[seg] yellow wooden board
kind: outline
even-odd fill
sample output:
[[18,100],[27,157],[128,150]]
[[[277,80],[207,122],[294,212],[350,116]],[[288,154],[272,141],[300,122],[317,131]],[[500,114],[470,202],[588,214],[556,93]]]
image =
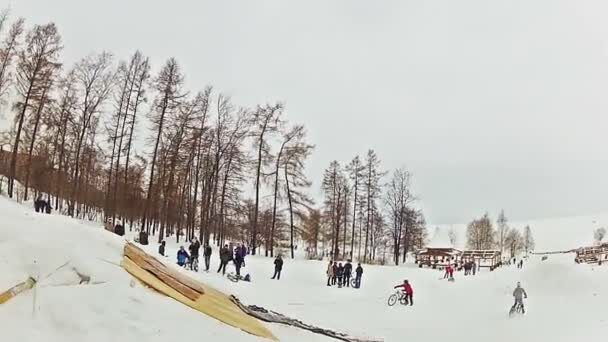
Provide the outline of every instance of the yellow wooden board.
[[140,267],[127,257],[124,257],[121,265],[125,270],[145,284],[162,293],[190,307],[222,322],[256,336],[262,337],[277,341],[278,340],[261,322],[245,313],[233,303],[227,295],[217,290],[205,285],[205,293],[198,298],[195,302],[191,300],[161,281],[148,271]]
[[19,284],[2,293],[0,293],[0,304],[2,304],[13,298],[20,293],[30,289],[36,284],[36,280],[30,277],[26,281]]

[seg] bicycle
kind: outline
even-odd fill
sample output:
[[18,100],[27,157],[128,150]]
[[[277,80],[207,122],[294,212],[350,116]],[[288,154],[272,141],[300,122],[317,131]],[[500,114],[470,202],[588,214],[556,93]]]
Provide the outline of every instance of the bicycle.
[[398,300],[402,305],[407,305],[406,296],[407,295],[400,290],[397,290],[396,292],[389,296],[387,304],[389,305],[387,306],[392,306],[396,304]]
[[198,272],[199,257],[194,257],[190,260],[184,266],[184,268]]
[[511,317],[516,314],[521,315],[523,315],[525,312],[524,306],[522,302],[518,302],[512,306],[509,312],[509,317]]

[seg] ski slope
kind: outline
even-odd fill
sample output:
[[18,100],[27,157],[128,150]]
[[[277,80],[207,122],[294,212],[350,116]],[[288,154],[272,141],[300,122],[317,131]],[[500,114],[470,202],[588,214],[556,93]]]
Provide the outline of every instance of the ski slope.
[[[248,256],[242,273],[250,273],[254,281],[234,283],[214,272],[189,273],[207,284],[236,295],[245,303],[259,305],[325,328],[392,341],[440,341],[448,338],[452,341],[578,341],[607,335],[608,331],[608,268],[573,264],[573,255],[557,255],[543,262],[533,256],[521,271],[513,267],[505,267],[494,272],[484,271],[474,277],[465,277],[458,272],[454,283],[443,281],[441,271],[405,266],[365,266],[362,289],[327,287],[325,277],[326,261],[285,260],[281,281],[270,280],[273,269],[272,259]],[[119,267],[124,239],[106,232],[97,224],[75,220],[63,216],[37,214],[29,208],[0,197],[0,289],[5,289],[31,276],[42,279],[35,290],[20,295],[0,307],[3,340],[12,341],[174,341],[193,340],[224,341],[257,341],[261,340],[214,320],[165,297],[143,288]],[[413,307],[387,306],[386,299],[403,279],[409,279],[415,290]],[[507,319],[507,313],[512,301],[511,293],[517,281],[521,281],[529,294],[526,317]],[[283,341],[331,341],[326,337],[277,325],[268,326]],[[168,263],[172,263],[178,246],[172,237],[167,242]],[[77,285],[79,280],[73,268],[90,276],[95,285]],[[544,235],[538,227],[535,231],[537,244],[541,245]],[[217,268],[217,248],[213,248],[212,271]],[[546,234],[556,240],[549,243],[569,245],[570,241],[560,242],[556,234]],[[151,237],[151,244],[145,248],[155,254],[157,246]]]

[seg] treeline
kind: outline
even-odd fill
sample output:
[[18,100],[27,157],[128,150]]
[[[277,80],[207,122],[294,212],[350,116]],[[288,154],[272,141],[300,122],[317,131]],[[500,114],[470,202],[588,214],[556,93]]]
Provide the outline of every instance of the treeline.
[[[325,196],[322,210],[311,214],[311,220],[306,227],[304,237],[311,247],[311,254],[318,255],[320,247],[324,253],[331,255],[334,259],[343,258],[357,259],[364,262],[375,260],[382,262],[389,260],[398,265],[401,260],[405,263],[408,253],[424,246],[427,235],[425,218],[423,214],[413,206],[416,199],[411,188],[411,173],[401,167],[389,175],[381,169],[381,162],[374,150],[369,150],[364,158],[357,156],[343,167],[338,161],[333,161],[325,171],[321,187]],[[324,240],[323,246],[319,246],[318,240]]]
[[501,251],[501,253],[508,253],[512,257],[521,252],[527,253],[534,250],[535,244],[531,229],[529,225],[524,226],[523,233],[516,228],[509,226],[507,217],[502,210],[497,219],[495,229],[492,221],[487,213],[479,219],[475,219],[468,224],[466,234],[468,248],[476,250],[488,250],[495,249]]
[[311,183],[305,174],[305,163],[315,147],[307,141],[306,127],[288,122],[283,103],[260,104],[252,107],[239,106],[227,95],[208,86],[196,91],[187,87],[185,73],[174,57],[156,66],[143,52],[136,51],[126,59],[119,59],[106,51],[91,53],[72,65],[64,65],[61,60],[63,41],[55,23],[27,27],[23,19],[11,20],[5,10],[0,16],[0,98],[3,117],[13,119],[11,128],[1,136],[0,173],[6,176],[8,195],[27,202],[43,195],[56,211],[78,218],[103,221],[112,225],[121,223],[130,229],[144,230],[162,240],[171,235],[179,241],[197,236],[221,246],[226,240],[246,242],[254,254],[262,247],[266,255],[274,255],[279,250],[289,250],[292,257],[298,241],[304,240],[314,255],[329,249],[334,257],[348,257],[366,261],[388,257],[398,263],[413,249],[422,245],[426,235],[424,216],[412,206],[414,198],[410,190],[410,175],[405,169],[396,170],[386,185],[382,183],[386,173],[380,170],[380,161],[372,150],[363,159],[355,158],[343,168],[336,161],[326,170],[322,185],[325,201],[316,205],[307,193]]

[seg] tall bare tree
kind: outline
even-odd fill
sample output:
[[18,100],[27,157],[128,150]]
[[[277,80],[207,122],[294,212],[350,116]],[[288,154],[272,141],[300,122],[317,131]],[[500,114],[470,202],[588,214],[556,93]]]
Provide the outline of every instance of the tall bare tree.
[[507,235],[509,231],[508,220],[503,210],[502,209],[496,221],[497,226],[496,233],[496,241],[498,248],[501,252],[504,252],[505,248]]
[[525,229],[524,227],[523,240],[524,248],[526,255],[535,248],[535,244],[533,236],[532,231],[529,225],[526,225]]
[[363,185],[363,192],[366,202],[366,207],[365,242],[364,255],[363,259],[366,263],[369,251],[368,247],[374,243],[370,240],[370,234],[372,231],[374,223],[374,211],[377,210],[377,201],[381,193],[380,181],[384,174],[380,169],[380,161],[375,151],[369,150],[366,157]]
[[[19,41],[24,29],[24,19],[21,18],[12,24],[7,36],[4,39],[0,47],[0,106],[4,105],[7,94],[9,89],[12,85],[14,76],[12,72],[13,62],[18,53]],[[0,16],[1,27],[2,25],[3,27],[7,17],[7,13],[5,10]]]
[[253,222],[251,246],[253,256],[256,252],[258,235],[258,220],[260,200],[261,179],[263,170],[263,166],[268,164],[270,152],[270,147],[268,142],[269,136],[277,132],[280,126],[281,120],[281,115],[283,111],[283,106],[280,102],[274,105],[259,106],[253,115],[253,122],[254,122],[252,135],[254,140],[254,146],[257,152],[255,175],[255,208]]
[[474,220],[468,225],[467,230],[467,243],[469,248],[477,250],[489,250],[493,248],[495,244],[495,232],[490,219],[487,213],[483,217]]
[[411,175],[405,168],[400,168],[395,170],[388,184],[385,201],[388,207],[389,215],[392,222],[392,228],[391,232],[394,250],[393,252],[395,265],[399,264],[401,245],[403,234],[408,234],[407,230],[408,226],[406,221],[408,213],[408,208],[415,198],[411,190]]
[[56,69],[58,62],[58,56],[61,49],[61,38],[54,23],[41,26],[37,24],[27,35],[24,49],[18,53],[17,78],[17,95],[18,99],[14,106],[17,113],[15,117],[16,128],[10,165],[8,191],[10,197],[13,197],[14,187],[14,180],[16,176],[16,170],[19,147],[24,122],[28,111],[32,110],[32,100],[41,97],[47,83],[45,78],[52,74],[52,70]]

